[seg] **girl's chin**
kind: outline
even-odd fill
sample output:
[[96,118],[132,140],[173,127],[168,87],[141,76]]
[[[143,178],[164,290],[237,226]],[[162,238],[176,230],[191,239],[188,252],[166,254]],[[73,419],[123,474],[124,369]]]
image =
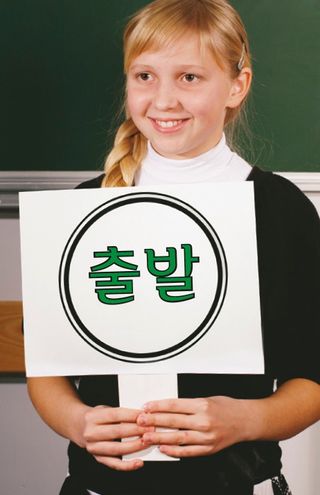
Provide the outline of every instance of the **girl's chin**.
[[152,147],[159,155],[164,157],[164,158],[180,160],[191,158],[193,156],[189,156],[189,150],[186,150],[182,148],[166,147],[160,146],[160,147],[155,144],[151,143]]

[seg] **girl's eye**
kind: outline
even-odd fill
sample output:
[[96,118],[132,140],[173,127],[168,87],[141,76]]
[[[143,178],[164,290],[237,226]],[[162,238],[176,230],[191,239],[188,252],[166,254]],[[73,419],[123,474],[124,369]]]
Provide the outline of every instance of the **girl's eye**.
[[199,77],[197,75],[190,73],[189,74],[185,74],[183,77],[183,79],[187,82],[193,82],[199,80]]
[[151,79],[151,75],[150,74],[146,72],[142,72],[137,75],[137,78],[143,81],[149,81]]

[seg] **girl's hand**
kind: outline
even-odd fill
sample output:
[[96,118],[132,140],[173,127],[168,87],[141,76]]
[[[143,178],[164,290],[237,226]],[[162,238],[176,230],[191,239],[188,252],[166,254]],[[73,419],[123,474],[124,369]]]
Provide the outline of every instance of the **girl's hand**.
[[146,447],[151,444],[160,445],[160,451],[174,457],[186,457],[210,455],[233,444],[247,439],[246,427],[247,423],[247,406],[246,401],[220,396],[209,398],[187,399],[173,399],[154,401],[145,404],[144,412],[138,415],[137,422],[138,426],[149,426],[171,428],[177,430],[170,432],[145,432],[142,438]]
[[[142,410],[136,410],[117,407],[98,406],[96,407],[87,409],[84,415],[83,442],[83,446],[99,462],[113,469],[124,471],[129,471],[138,469],[143,466],[143,461],[138,459],[128,460],[120,460],[121,455],[131,454],[139,451],[145,449],[145,445],[142,440],[142,435],[149,431],[154,431],[153,427],[145,427],[137,424],[137,419]],[[122,439],[128,439],[131,437],[139,437],[137,438],[128,440],[121,442]]]

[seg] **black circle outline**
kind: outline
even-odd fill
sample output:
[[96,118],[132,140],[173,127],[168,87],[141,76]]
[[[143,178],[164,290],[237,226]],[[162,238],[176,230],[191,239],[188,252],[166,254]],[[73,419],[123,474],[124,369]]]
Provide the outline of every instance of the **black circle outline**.
[[[184,352],[191,347],[205,335],[214,323],[220,312],[223,305],[226,293],[228,280],[228,267],[225,252],[221,242],[215,230],[205,217],[197,210],[182,200],[166,194],[151,192],[137,192],[115,197],[100,205],[89,213],[76,227],[69,238],[62,254],[59,270],[59,288],[60,298],[67,318],[80,337],[92,347],[101,353],[121,361],[135,363],[147,363],[165,360]],[[143,202],[156,203],[175,208],[196,222],[208,239],[214,252],[217,264],[218,280],[214,300],[206,316],[198,328],[180,343],[160,351],[144,353],[134,353],[117,349],[101,341],[87,329],[80,319],[73,305],[69,287],[69,274],[72,257],[77,246],[82,237],[95,221],[107,213],[115,209],[130,204]],[[202,334],[201,332],[216,310],[217,312],[206,330]],[[209,228],[213,231],[215,238],[211,234]],[[79,327],[83,331],[84,335],[80,332]]]

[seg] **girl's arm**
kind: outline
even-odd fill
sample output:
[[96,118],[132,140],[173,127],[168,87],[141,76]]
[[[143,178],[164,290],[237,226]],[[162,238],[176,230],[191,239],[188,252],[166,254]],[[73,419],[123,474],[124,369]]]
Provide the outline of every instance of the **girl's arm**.
[[[80,400],[76,389],[67,377],[39,377],[35,378],[28,378],[27,382],[29,395],[36,409],[41,417],[54,431],[85,449],[94,456],[97,461],[114,469],[128,471],[137,469],[143,466],[143,461],[136,459],[128,461],[122,461],[120,457],[124,455],[134,453],[145,448],[142,438],[143,433],[154,429],[150,427],[143,427],[136,425],[137,418],[141,411],[132,409],[110,407],[103,405],[92,407],[86,405]],[[120,442],[116,440],[131,437],[138,437],[137,439]]]
[[146,445],[153,444],[161,444],[160,450],[169,455],[180,457],[210,455],[233,444],[245,441],[266,440],[281,440],[286,439],[300,432],[315,422],[320,418],[320,386],[311,380],[301,379],[292,379],[281,385],[277,391],[269,397],[261,399],[237,399],[221,396],[196,399],[173,399],[149,402],[145,407],[145,412],[138,417],[138,424],[142,426],[157,426],[178,429],[172,432],[148,432],[143,435],[143,439]]
[[41,417],[56,433],[72,441],[81,447],[85,447],[85,442],[83,438],[83,432],[85,424],[84,416],[91,408],[82,403],[77,393],[76,389],[69,378],[65,377],[35,377],[27,379],[27,384],[29,395],[34,406]]
[[305,379],[290,379],[279,387],[274,394],[267,398],[262,400],[249,401],[251,419],[252,423],[249,429],[249,440],[285,440],[299,433],[320,419],[320,385],[313,381]]

